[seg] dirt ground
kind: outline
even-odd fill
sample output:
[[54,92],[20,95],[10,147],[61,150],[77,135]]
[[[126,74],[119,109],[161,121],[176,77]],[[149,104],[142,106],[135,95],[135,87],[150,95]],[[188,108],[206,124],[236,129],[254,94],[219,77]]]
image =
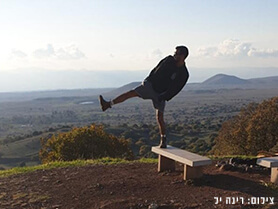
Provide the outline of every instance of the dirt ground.
[[[81,167],[61,168],[49,170],[39,170],[31,173],[11,176],[4,178],[0,178],[0,209],[22,208],[79,209],[95,209],[99,208],[106,209],[135,209],[139,208],[156,209],[183,209],[188,208],[192,209],[229,208],[278,208],[278,192],[262,184],[262,182],[269,182],[270,178],[270,172],[264,173],[244,173],[232,171],[220,171],[214,164],[204,168],[204,176],[198,180],[183,181],[182,176],[182,167],[178,165],[177,171],[157,173],[157,164],[131,163],[129,164],[103,165],[92,165]],[[262,197],[269,202],[264,204],[253,197]],[[229,197],[234,198],[237,203],[233,205],[227,202]],[[274,198],[274,205],[273,205],[268,197]],[[216,205],[216,198],[223,200]],[[248,204],[253,200],[258,204]]]

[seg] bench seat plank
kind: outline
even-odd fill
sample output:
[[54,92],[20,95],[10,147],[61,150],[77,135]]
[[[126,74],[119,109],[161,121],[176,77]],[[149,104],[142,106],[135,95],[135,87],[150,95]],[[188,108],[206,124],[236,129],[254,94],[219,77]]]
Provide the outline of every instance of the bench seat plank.
[[152,147],[152,152],[161,155],[179,162],[190,166],[192,167],[199,166],[209,165],[212,163],[211,159],[187,151],[167,145],[167,147],[166,149],[162,149],[157,146],[158,147]]
[[258,165],[270,168],[274,167],[278,167],[278,156],[276,157],[270,157],[257,159],[257,163]]
[[278,184],[278,156],[276,157],[269,157],[257,159],[257,163],[258,165],[266,167],[271,168],[271,180],[269,180],[273,183]]

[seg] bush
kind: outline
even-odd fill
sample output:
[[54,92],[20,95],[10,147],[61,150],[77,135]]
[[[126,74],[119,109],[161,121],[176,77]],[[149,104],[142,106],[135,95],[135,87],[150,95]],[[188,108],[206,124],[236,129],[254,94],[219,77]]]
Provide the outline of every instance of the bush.
[[39,154],[42,163],[46,163],[54,161],[70,161],[80,159],[95,159],[104,157],[121,158],[125,158],[129,159],[133,157],[133,154],[129,147],[128,141],[122,138],[118,138],[113,135],[105,133],[102,126],[92,125],[88,127],[74,128],[70,131],[65,133],[61,133],[56,136],[53,136],[49,139],[41,138],[41,143],[42,147]]
[[249,104],[247,108],[241,110],[239,114],[230,120],[225,122],[220,130],[218,135],[215,140],[216,144],[213,150],[213,154],[220,155],[226,154],[235,155],[239,154],[242,155],[256,155],[260,150],[266,151],[277,150],[276,146],[278,142],[278,96],[269,100],[265,101],[260,104],[255,104],[253,103]]

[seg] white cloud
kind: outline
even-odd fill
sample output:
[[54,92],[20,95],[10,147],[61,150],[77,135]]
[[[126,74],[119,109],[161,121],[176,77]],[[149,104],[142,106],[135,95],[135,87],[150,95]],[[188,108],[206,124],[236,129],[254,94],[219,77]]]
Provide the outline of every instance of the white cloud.
[[216,46],[202,47],[197,50],[197,52],[198,56],[215,57],[226,57],[237,56],[260,57],[278,57],[278,50],[270,49],[257,49],[253,47],[251,43],[247,42],[241,42],[240,40],[234,39],[227,39],[222,42]]
[[264,50],[260,49],[262,50],[254,49],[255,48],[251,49],[248,53],[248,56],[261,57],[278,57],[278,50],[268,49]]
[[85,54],[82,52],[74,45],[67,46],[63,48],[59,48],[58,50],[55,50],[52,44],[48,44],[46,49],[38,49],[33,52],[34,57],[39,58],[54,58],[64,60],[69,60],[85,58]]
[[215,56],[217,52],[217,47],[202,47],[200,48],[199,48],[197,52],[199,56]]
[[159,58],[162,58],[163,53],[162,52],[160,49],[157,49],[152,52],[152,56]]
[[57,50],[56,55],[58,59],[78,59],[85,58],[85,54],[78,49],[75,45],[71,45],[64,48],[61,48]]
[[11,53],[12,58],[26,58],[27,56],[27,54],[20,50],[13,49]]
[[53,57],[55,54],[53,46],[50,44],[48,44],[46,49],[38,49],[33,52],[33,55],[37,58],[44,58]]
[[145,56],[146,60],[154,60],[163,58],[163,53],[160,49],[156,49],[151,51]]
[[219,44],[217,48],[217,52],[216,56],[227,56],[242,55],[246,55],[250,49],[251,45],[250,43],[245,43],[238,41],[240,40],[232,39],[227,39],[229,40],[224,40],[223,42]]

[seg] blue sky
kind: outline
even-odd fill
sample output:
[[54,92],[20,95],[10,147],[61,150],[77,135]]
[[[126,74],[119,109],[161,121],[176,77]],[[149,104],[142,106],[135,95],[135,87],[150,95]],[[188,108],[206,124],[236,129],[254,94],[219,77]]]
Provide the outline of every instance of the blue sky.
[[[261,76],[264,72],[266,76],[278,75],[274,68],[278,68],[278,21],[278,2],[274,0],[216,1],[201,1],[173,0],[169,1],[159,0],[97,0],[50,0],[46,1],[28,0],[0,0],[0,73],[5,74],[5,86],[0,86],[2,90],[16,90],[20,85],[15,86],[11,75],[22,77],[25,73],[37,75],[41,72],[46,75],[64,71],[65,75],[69,71],[81,72],[88,71],[99,71],[97,72],[122,70],[129,71],[142,71],[146,74],[165,56],[173,54],[175,46],[183,44],[189,47],[190,55],[186,62],[191,74],[191,81],[200,81],[213,73],[232,73],[240,77]],[[29,89],[48,88],[40,86],[33,80],[38,78],[32,75],[31,78],[26,77],[30,85]],[[92,87],[103,87],[100,80],[99,84],[95,83]],[[82,88],[82,77],[80,85],[73,86]],[[273,69],[263,71],[263,68]],[[15,87],[8,87],[9,83]],[[137,79],[136,76],[129,79]]]

